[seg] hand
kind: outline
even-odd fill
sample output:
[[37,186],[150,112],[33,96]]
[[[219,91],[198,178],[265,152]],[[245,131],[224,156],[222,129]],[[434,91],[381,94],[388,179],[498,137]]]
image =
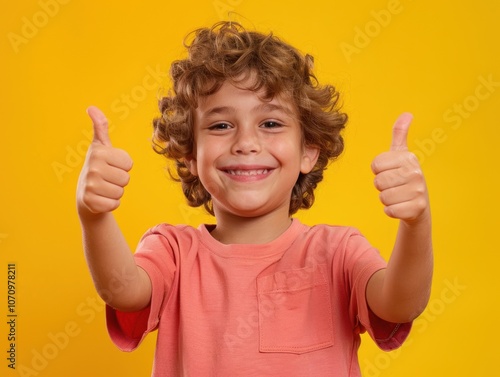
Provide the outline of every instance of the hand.
[[375,187],[380,191],[380,200],[385,206],[384,211],[388,216],[402,220],[406,222],[413,222],[418,220],[429,213],[429,203],[427,189],[424,177],[418,160],[414,154],[408,151],[407,142],[407,136],[409,127],[413,117],[408,113],[404,113],[398,118],[393,127],[393,134],[391,147],[389,152],[382,153],[373,160],[372,165],[372,170],[376,176],[374,180]]
[[97,107],[90,107],[86,110],[93,123],[94,137],[87,153],[86,159],[79,178],[77,193],[77,203],[80,214],[84,211],[96,214],[110,212],[116,209],[120,204],[120,200],[124,192],[124,188],[128,183],[130,178],[128,173],[132,167],[133,163],[129,155],[124,151],[113,147],[109,137],[108,122],[104,114]]

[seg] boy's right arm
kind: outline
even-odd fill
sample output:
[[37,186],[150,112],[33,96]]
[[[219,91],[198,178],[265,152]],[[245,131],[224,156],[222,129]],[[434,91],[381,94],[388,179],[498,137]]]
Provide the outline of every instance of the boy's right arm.
[[129,181],[129,171],[132,167],[132,161],[129,155],[124,151],[113,147],[108,134],[108,123],[104,114],[95,107],[90,107],[87,111],[93,122],[94,136],[79,178],[77,193],[77,207],[82,229],[83,242],[86,258],[93,281],[98,293],[107,304],[120,311],[134,311],[142,309],[149,304],[151,296],[151,282],[146,272],[136,264],[131,251],[120,229],[111,212],[118,207],[126,185]]

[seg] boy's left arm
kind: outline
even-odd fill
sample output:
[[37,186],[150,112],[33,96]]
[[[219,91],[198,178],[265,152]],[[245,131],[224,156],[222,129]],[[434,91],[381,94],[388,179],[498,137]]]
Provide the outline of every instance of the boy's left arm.
[[400,323],[411,322],[425,309],[430,296],[433,268],[433,258],[431,228],[431,218],[427,187],[418,161],[415,155],[408,151],[407,144],[407,134],[412,118],[411,114],[405,113],[400,116],[394,125],[392,143],[390,151],[383,153],[375,158],[372,164],[372,169],[375,175],[375,186],[380,192],[380,199],[385,207],[385,213],[389,216],[400,220],[396,241],[387,268],[376,272],[369,281],[366,292],[366,299],[371,310],[379,317],[389,322]]

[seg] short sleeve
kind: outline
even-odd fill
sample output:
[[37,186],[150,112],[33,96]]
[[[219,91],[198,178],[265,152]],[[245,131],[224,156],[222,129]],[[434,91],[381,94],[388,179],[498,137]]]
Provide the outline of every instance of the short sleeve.
[[137,248],[134,258],[138,266],[146,271],[152,283],[152,296],[149,306],[137,312],[121,312],[109,306],[106,307],[106,319],[108,332],[110,337],[117,347],[123,351],[132,351],[138,347],[147,334],[157,329],[163,307],[168,299],[176,271],[174,252],[177,248],[173,241],[153,228],[144,235]]
[[374,273],[382,269],[386,268],[387,264],[378,251],[370,245],[366,239],[357,232],[349,237],[347,243],[345,264],[347,280],[347,284],[350,288],[350,310],[351,318],[354,318],[355,331],[359,333],[368,332],[370,336],[381,349],[387,351],[393,350],[401,346],[408,336],[411,329],[412,323],[393,323],[385,321],[374,314],[370,309],[367,303],[366,296],[366,290],[368,282]]

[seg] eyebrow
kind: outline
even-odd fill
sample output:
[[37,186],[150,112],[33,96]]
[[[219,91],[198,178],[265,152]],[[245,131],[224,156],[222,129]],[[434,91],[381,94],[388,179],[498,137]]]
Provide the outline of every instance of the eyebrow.
[[294,112],[290,109],[287,107],[283,106],[280,104],[273,103],[267,102],[265,102],[260,104],[255,107],[251,110],[258,111],[280,111],[288,115],[293,117],[294,116]]
[[231,114],[236,112],[236,108],[229,106],[217,106],[210,109],[203,113],[204,118],[205,117],[209,117],[213,115],[226,114]]
[[[290,109],[279,104],[265,102],[255,106],[251,111],[260,112],[265,112],[280,111],[286,114],[291,117],[295,116],[294,112]],[[229,106],[217,106],[210,109],[203,113],[203,117],[207,118],[214,115],[227,114],[233,114],[236,112],[236,108]]]

